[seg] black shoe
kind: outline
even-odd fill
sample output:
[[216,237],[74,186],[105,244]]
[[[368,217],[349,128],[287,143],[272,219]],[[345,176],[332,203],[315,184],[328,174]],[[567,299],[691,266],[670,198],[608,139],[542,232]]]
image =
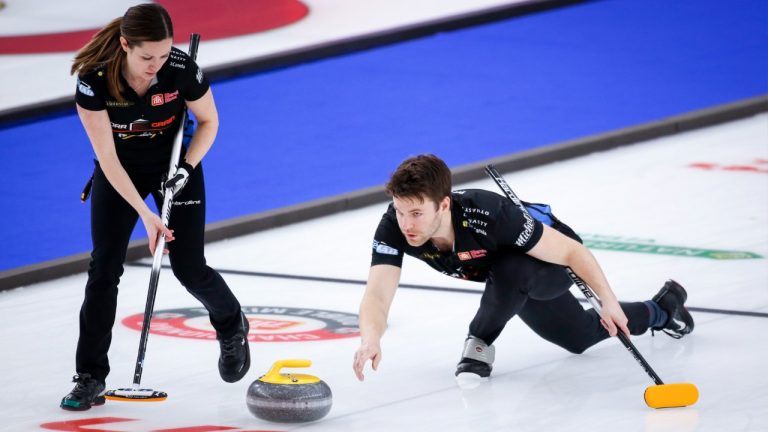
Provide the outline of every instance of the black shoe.
[[249,323],[245,316],[241,311],[241,324],[240,328],[235,335],[229,338],[224,338],[219,340],[220,348],[219,369],[220,375],[224,381],[231,383],[237,382],[248,372],[250,365],[250,355],[248,341]]
[[676,339],[682,338],[683,336],[692,332],[694,328],[694,322],[692,317],[684,306],[684,304],[687,299],[687,294],[684,288],[676,282],[672,280],[668,280],[658,293],[651,299],[666,311],[669,317],[665,325],[661,327],[656,327],[651,329],[653,334],[654,330],[659,330]]
[[469,373],[474,374],[482,378],[489,377],[492,369],[492,365],[484,362],[468,358],[462,358],[460,362],[457,365],[455,376],[465,373]]
[[60,406],[63,410],[82,411],[90,409],[93,406],[103,405],[105,402],[104,392],[105,394],[105,384],[91,377],[88,373],[75,375],[72,380],[77,384],[72,391],[62,399]]
[[495,347],[492,345],[488,345],[482,340],[470,334],[465,340],[461,359],[457,366],[455,374],[457,377],[461,374],[474,374],[481,378],[489,377],[492,369],[492,365],[495,358]]

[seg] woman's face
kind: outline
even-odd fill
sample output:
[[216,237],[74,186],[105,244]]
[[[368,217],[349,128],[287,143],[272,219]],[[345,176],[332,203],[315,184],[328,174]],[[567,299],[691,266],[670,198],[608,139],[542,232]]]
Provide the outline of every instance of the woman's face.
[[172,38],[168,38],[160,41],[145,41],[130,47],[127,41],[121,35],[120,39],[122,48],[126,53],[127,67],[130,78],[146,81],[152,80],[160,69],[168,59],[172,45]]

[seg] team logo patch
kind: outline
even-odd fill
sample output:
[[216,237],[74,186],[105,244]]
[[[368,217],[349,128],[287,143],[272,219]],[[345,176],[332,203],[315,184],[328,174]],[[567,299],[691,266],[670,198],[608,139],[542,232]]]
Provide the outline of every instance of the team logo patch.
[[151,96],[151,105],[154,106],[158,106],[163,104],[164,103],[164,99],[163,94],[156,94]]
[[399,255],[399,251],[392,247],[385,244],[385,243],[374,240],[373,243],[373,248],[378,254],[392,255],[396,256]]
[[[249,342],[299,342],[359,337],[358,315],[344,312],[311,309],[264,306],[243,306],[242,309],[248,319],[250,327],[248,338]],[[149,333],[184,338],[208,340],[216,340],[216,333],[209,320],[206,308],[183,308],[158,311],[154,312]],[[140,331],[143,323],[143,312],[123,318],[122,323],[129,328]]]
[[91,87],[86,83],[78,79],[77,84],[78,91],[83,94],[89,96],[94,96],[94,93]]

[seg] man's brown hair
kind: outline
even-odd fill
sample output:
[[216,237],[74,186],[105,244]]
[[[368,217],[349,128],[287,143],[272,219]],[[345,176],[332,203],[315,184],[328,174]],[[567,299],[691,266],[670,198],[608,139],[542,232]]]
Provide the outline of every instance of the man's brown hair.
[[437,204],[451,193],[451,172],[446,163],[432,153],[409,158],[402,162],[391,176],[385,187],[387,193],[393,197],[412,199],[422,202],[425,196]]

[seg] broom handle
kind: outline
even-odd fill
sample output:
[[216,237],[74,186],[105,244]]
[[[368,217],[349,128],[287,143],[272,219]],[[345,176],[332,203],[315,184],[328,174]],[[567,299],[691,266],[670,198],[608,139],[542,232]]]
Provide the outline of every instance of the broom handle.
[[[617,335],[619,339],[636,360],[657,385],[663,385],[664,383],[651,367],[638,350],[625,334],[619,329]],[[504,193],[525,215],[530,216],[527,210],[520,200],[511,189],[492,164],[488,164],[485,169],[486,173],[491,177]],[[578,287],[597,313],[600,314],[601,308],[599,303],[591,289],[570,267],[565,266],[565,270],[571,279]]]
[[[161,233],[154,251],[152,269],[149,284],[138,352],[133,381],[133,389],[139,389],[141,380],[150,326],[156,295],[163,254],[166,242],[165,235]],[[181,116],[181,122],[174,139],[167,178],[170,179],[177,170],[183,137],[183,132],[187,116],[186,108],[183,108]],[[173,188],[165,188],[161,213],[161,219],[165,226],[169,225],[173,196]],[[190,58],[195,62],[200,38],[199,34],[193,32],[190,38],[189,53]]]
[[[645,371],[654,381],[658,385],[663,385],[664,383],[651,367],[627,336],[620,330],[617,331],[617,336],[624,346],[628,349],[635,359]],[[601,312],[601,308],[591,289],[571,268],[566,266],[565,269],[571,279],[578,287],[599,315]]]

